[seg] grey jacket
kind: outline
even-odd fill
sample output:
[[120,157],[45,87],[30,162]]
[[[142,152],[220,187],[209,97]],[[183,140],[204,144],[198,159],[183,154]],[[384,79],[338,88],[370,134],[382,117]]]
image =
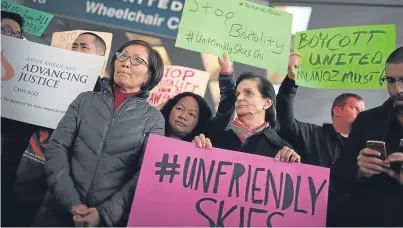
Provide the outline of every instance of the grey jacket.
[[110,81],[103,80],[101,92],[85,92],[79,95],[72,103],[59,123],[45,152],[45,171],[47,176],[48,192],[36,218],[36,226],[72,226],[71,206],[78,204],[83,204],[89,207],[97,207],[103,226],[126,226],[127,221],[141,164],[147,138],[149,134],[164,135],[164,119],[160,112],[146,102],[147,91],[128,98],[115,110],[113,109],[114,99],[113,90]]

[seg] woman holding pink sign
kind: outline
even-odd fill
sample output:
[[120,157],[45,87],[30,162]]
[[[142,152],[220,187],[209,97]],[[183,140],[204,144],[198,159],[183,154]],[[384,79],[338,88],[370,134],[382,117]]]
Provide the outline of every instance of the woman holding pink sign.
[[195,136],[195,142],[198,147],[209,147],[213,146],[219,148],[271,157],[282,161],[291,162],[301,162],[301,157],[293,150],[289,144],[277,135],[276,131],[278,127],[277,125],[275,104],[276,100],[276,94],[273,86],[266,78],[249,73],[243,73],[238,79],[236,83],[236,100],[233,105],[237,114],[237,118],[233,121],[230,129],[226,131],[218,129],[207,138],[203,135]]

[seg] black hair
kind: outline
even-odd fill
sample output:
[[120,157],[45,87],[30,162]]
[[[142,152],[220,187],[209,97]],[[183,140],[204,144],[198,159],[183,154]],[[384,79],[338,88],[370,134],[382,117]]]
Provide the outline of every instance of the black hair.
[[199,116],[198,121],[194,129],[186,136],[181,138],[184,142],[185,141],[189,142],[193,140],[195,136],[202,134],[206,134],[207,128],[210,124],[213,115],[211,109],[207,103],[204,98],[197,94],[190,92],[185,92],[177,95],[168,101],[161,110],[161,112],[165,119],[165,136],[168,137],[173,133],[172,129],[169,123],[169,117],[172,109],[182,98],[187,97],[193,97],[198,104],[199,108]]
[[23,17],[19,14],[11,12],[3,11],[1,11],[1,20],[5,19],[9,19],[14,21],[18,23],[20,27],[21,33],[23,33],[23,27],[24,21]]
[[84,35],[88,35],[93,36],[95,40],[94,41],[94,45],[96,46],[97,52],[100,55],[105,55],[106,49],[106,44],[104,40],[101,37],[94,33],[90,32],[85,32],[83,33],[82,33],[78,36]]
[[265,117],[265,121],[269,122],[269,123],[272,129],[276,128],[277,123],[276,110],[276,95],[274,87],[268,79],[254,74],[249,72],[244,72],[246,73],[241,74],[237,80],[236,84],[237,88],[238,86],[242,81],[247,80],[253,80],[257,82],[259,92],[260,92],[263,98],[270,98],[272,101],[272,105],[266,110]]
[[386,61],[386,64],[399,64],[403,63],[403,46],[401,47],[400,47],[393,51],[389,56]]
[[[150,72],[149,77],[146,84],[141,87],[141,90],[152,90],[160,81],[162,77],[164,70],[164,66],[162,58],[160,54],[154,49],[152,47],[148,42],[141,40],[131,40],[126,43],[119,48],[116,52],[121,52],[127,47],[133,45],[139,45],[144,46],[147,50],[149,56],[148,59],[148,67]],[[117,59],[116,55],[113,55],[113,57],[111,61],[111,79],[113,83],[114,81],[114,73],[115,69],[114,64]]]
[[334,115],[334,111],[333,111],[335,107],[339,107],[343,108],[346,104],[347,99],[352,98],[354,98],[358,100],[359,101],[363,101],[363,98],[357,94],[351,93],[344,93],[338,96],[337,96],[333,102],[331,110],[331,116],[333,120]]

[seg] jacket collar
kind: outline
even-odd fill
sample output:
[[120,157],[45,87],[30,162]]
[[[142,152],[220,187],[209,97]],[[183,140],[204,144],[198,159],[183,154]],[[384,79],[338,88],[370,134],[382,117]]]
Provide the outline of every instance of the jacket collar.
[[271,143],[280,148],[282,148],[284,145],[284,143],[287,147],[292,148],[290,144],[289,144],[281,138],[278,135],[270,126],[268,127],[267,127],[263,130],[261,132]]
[[[110,78],[103,78],[101,82],[101,91],[111,94],[111,95],[114,94],[113,87],[114,81]],[[148,98],[148,97],[150,93],[148,90],[142,90],[141,92],[133,96],[145,99]]]
[[344,143],[342,136],[343,138],[343,136],[338,133],[335,129],[333,125],[334,124],[330,124],[326,123],[322,125],[322,128],[325,133],[326,131],[326,135],[330,135],[334,140],[343,145]]
[[385,138],[393,117],[396,118],[396,111],[394,107],[393,106],[393,102],[391,98],[390,98],[382,104],[378,110],[377,108],[377,114],[379,117],[380,120],[381,118],[383,122],[385,127],[383,132],[382,133]]
[[388,99],[388,100],[384,102],[379,110],[379,114],[383,115],[385,120],[391,121],[390,120],[392,116],[390,115],[394,115],[396,114],[395,109],[393,106],[393,102],[391,98]]

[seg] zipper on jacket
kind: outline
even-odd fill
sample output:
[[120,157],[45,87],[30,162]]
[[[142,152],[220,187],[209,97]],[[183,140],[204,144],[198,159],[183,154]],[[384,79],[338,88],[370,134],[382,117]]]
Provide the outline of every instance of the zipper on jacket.
[[[91,205],[93,204],[89,204],[90,198],[89,200],[89,195],[93,188],[95,180],[97,179],[97,172],[102,155],[103,148],[113,126],[115,121],[119,117],[123,110],[127,107],[130,102],[136,98],[134,96],[133,98],[126,100],[122,104],[118,106],[117,112],[113,108],[111,112],[112,116],[112,120],[108,123],[108,127],[105,134],[103,139],[99,148],[100,153],[98,159],[96,167],[94,171],[94,174],[92,178],[91,184],[88,190],[84,199],[86,199],[84,201],[86,205]],[[114,96],[112,100],[114,104]]]

